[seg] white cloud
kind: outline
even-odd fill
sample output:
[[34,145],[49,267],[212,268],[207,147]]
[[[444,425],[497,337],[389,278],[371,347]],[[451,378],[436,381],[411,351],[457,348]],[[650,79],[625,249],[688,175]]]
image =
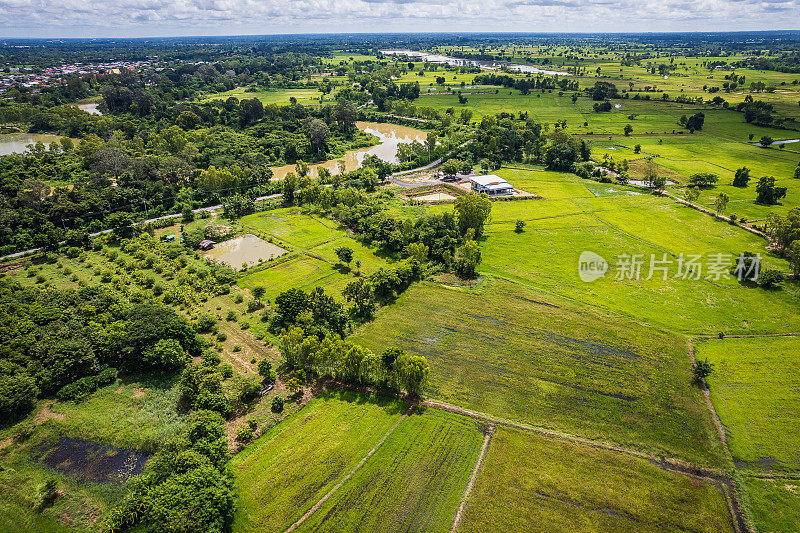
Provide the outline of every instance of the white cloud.
[[481,31],[590,32],[758,30],[799,27],[798,0],[643,0],[302,0],[0,0],[0,37],[92,37],[182,35],[231,35],[236,34],[370,32],[403,31]]

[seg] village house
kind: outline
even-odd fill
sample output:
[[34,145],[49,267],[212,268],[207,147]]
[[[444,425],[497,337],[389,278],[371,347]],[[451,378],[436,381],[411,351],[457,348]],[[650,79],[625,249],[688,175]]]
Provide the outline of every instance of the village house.
[[504,179],[491,173],[490,175],[476,176],[470,177],[469,180],[474,191],[478,193],[485,193],[489,196],[511,195],[514,189],[513,186]]

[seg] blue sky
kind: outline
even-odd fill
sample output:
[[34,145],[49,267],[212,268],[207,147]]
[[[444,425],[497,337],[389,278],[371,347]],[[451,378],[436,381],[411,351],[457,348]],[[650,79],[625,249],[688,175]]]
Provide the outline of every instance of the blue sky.
[[319,0],[0,0],[0,37],[127,37],[296,33],[486,31],[557,32],[718,31],[800,29],[799,0],[694,0]]

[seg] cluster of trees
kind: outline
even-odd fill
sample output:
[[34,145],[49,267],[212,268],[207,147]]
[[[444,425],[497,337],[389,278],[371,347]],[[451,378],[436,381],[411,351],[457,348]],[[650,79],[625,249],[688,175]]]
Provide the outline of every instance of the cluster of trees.
[[480,85],[501,86],[518,90],[524,95],[528,94],[533,90],[548,90],[559,89],[563,91],[578,91],[578,81],[564,77],[539,75],[535,77],[515,77],[505,74],[482,74],[474,77],[472,83],[475,85]]
[[314,374],[320,377],[332,378],[362,386],[376,387],[396,391],[405,391],[411,395],[418,395],[425,389],[430,369],[425,357],[408,354],[396,348],[391,348],[378,355],[370,350],[343,340],[338,336],[329,334],[322,336],[309,334],[300,324],[287,329],[280,339],[280,348],[286,363],[290,368],[304,371],[307,375]]
[[0,414],[5,419],[11,419],[28,413],[36,398],[57,395],[66,398],[78,399],[98,386],[114,380],[117,368],[129,372],[157,369],[176,370],[188,363],[189,354],[196,355],[201,352],[201,343],[192,327],[173,310],[154,301],[127,302],[99,287],[89,287],[78,290],[23,288],[18,282],[6,279],[0,281],[0,371],[5,377],[0,383]]
[[103,530],[111,532],[123,532],[135,527],[148,531],[161,531],[172,533],[195,531],[222,533],[229,530],[236,506],[232,474],[227,466],[230,456],[224,420],[217,412],[200,410],[190,414],[187,432],[181,436],[162,445],[152,459],[148,462],[144,473],[131,481],[129,491],[121,503],[107,514],[103,521]]

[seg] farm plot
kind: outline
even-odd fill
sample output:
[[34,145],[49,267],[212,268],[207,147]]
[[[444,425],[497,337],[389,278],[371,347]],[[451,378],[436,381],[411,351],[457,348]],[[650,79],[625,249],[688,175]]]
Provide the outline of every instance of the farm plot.
[[265,298],[270,299],[291,288],[298,288],[309,290],[319,286],[324,288],[329,295],[338,298],[342,290],[351,279],[348,275],[342,274],[332,265],[326,262],[307,255],[303,255],[296,258],[248,275],[238,280],[238,285],[244,288],[251,289],[256,286],[262,286],[266,289]]
[[800,490],[800,479],[761,479],[753,477],[746,477],[745,481],[749,495],[751,511],[755,525],[758,531],[769,532],[795,533],[800,532]]
[[426,357],[432,369],[427,394],[434,399],[521,422],[550,427],[596,439],[615,441],[702,463],[720,464],[723,453],[699,389],[692,387],[687,343],[683,338],[590,310],[579,309],[513,283],[488,279],[484,293],[477,294],[430,284],[416,285],[399,297],[395,304],[379,311],[377,318],[357,332],[354,340],[374,350],[393,345]]
[[664,471],[644,460],[605,450],[547,438],[507,428],[499,428],[493,439],[465,510],[459,532],[504,531],[595,532],[618,531],[660,532],[665,531],[718,532],[734,531],[724,495],[715,484],[674,472]]
[[[740,285],[724,268],[719,280],[677,278],[679,254],[699,254],[704,264],[709,262],[709,254],[727,254],[731,264],[737,254],[746,251],[761,253],[766,265],[783,270],[789,269],[784,260],[766,256],[764,240],[696,212],[653,197],[592,197],[573,200],[587,215],[564,216],[554,220],[541,219],[542,224],[528,224],[523,233],[514,233],[509,225],[490,225],[482,247],[482,262],[478,268],[481,272],[519,281],[556,294],[626,315],[636,320],[694,334],[739,333],[775,333],[796,331],[800,325],[796,309],[796,284],[788,281],[782,291],[769,291]],[[584,251],[596,252],[609,263],[609,270],[604,277],[587,284],[581,281],[578,270],[579,256]],[[638,279],[631,271],[619,271],[618,259],[622,254],[639,255],[641,262]],[[651,258],[662,259],[665,253],[669,262],[666,272],[656,271],[648,281]],[[527,203],[539,205],[547,200]]]
[[706,358],[716,366],[708,380],[712,401],[728,435],[728,444],[735,460],[743,467],[800,469],[800,443],[796,437],[797,420],[800,416],[800,377],[796,370],[800,361],[800,338],[792,337],[762,338],[711,340],[696,343],[696,358]]
[[302,213],[297,208],[285,208],[246,216],[241,219],[241,224],[258,232],[266,233],[285,241],[294,246],[305,248],[311,248],[344,235],[343,231],[335,229],[335,223],[327,221]]
[[471,419],[427,408],[421,415],[413,415],[404,421],[359,471],[303,524],[299,531],[347,531],[380,532],[389,531],[448,532],[481,447],[483,436],[483,426]]
[[342,392],[325,394],[309,402],[304,409],[275,426],[232,460],[231,466],[236,478],[236,489],[239,501],[233,525],[234,532],[265,531],[283,531],[304,514],[364,457],[367,453],[400,418],[406,409],[406,405],[398,401]]

